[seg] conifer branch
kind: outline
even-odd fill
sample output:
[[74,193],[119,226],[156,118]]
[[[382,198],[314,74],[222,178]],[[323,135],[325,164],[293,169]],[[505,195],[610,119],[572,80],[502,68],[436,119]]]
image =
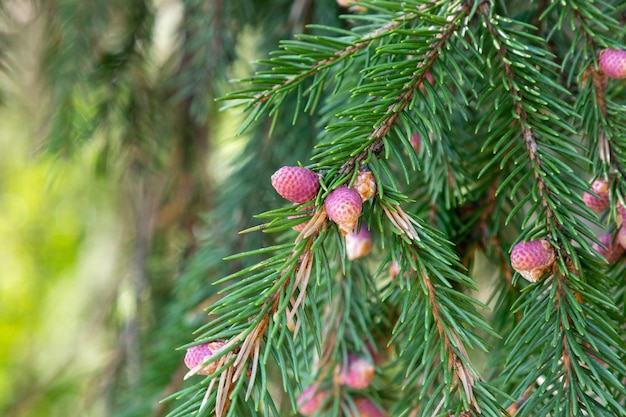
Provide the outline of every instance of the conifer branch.
[[324,58],[308,66],[306,69],[285,78],[282,83],[276,84],[269,89],[256,94],[251,99],[249,106],[261,103],[266,101],[273,97],[278,90],[292,90],[306,79],[341,62],[343,60],[353,57],[356,53],[370,45],[372,41],[391,32],[406,21],[415,18],[415,14],[409,13],[398,17],[398,19],[390,22],[363,36],[357,41],[349,45],[342,49],[336,51],[329,57]]
[[[233,394],[233,390],[237,389],[239,379],[245,376],[249,377],[246,398],[251,395],[259,365],[261,343],[265,339],[272,317],[277,321],[283,322],[279,315],[280,310],[284,307],[286,325],[295,337],[301,325],[301,319],[295,320],[296,315],[304,306],[304,300],[313,262],[313,253],[311,249],[320,230],[325,226],[326,216],[323,207],[309,221],[304,231],[296,237],[295,245],[301,245],[301,249],[292,251],[284,260],[280,262],[283,266],[271,286],[272,291],[265,295],[265,300],[261,306],[259,315],[248,317],[252,327],[243,327],[241,332],[231,338],[221,350],[226,354],[213,359],[217,361],[217,370],[212,376],[199,409],[204,409],[214,389],[217,388],[214,412],[217,417],[229,416]],[[189,372],[187,377],[194,374],[206,364],[202,364]],[[224,302],[215,309],[221,309],[233,304],[232,299],[229,303]],[[285,306],[286,299],[290,306]]]
[[473,389],[475,384],[475,370],[468,367],[470,360],[457,334],[448,325],[444,324],[443,317],[441,313],[438,297],[435,287],[424,270],[420,269],[420,276],[425,286],[431,311],[439,336],[443,342],[443,349],[447,356],[447,367],[452,370],[460,382],[465,394],[465,399],[469,407],[480,414],[480,408],[475,398]]
[[368,158],[370,154],[377,155],[383,150],[383,146],[382,139],[387,135],[397,122],[399,116],[406,108],[411,101],[416,91],[420,89],[426,80],[435,62],[445,48],[450,39],[456,34],[459,29],[459,22],[470,13],[470,5],[464,2],[458,9],[455,15],[450,16],[450,22],[442,27],[433,44],[429,45],[429,49],[418,66],[414,76],[403,87],[402,92],[386,110],[385,116],[369,135],[367,138],[368,146],[364,148],[361,152],[348,160],[339,170],[339,174],[349,174],[362,162]]
[[549,228],[558,228],[558,221],[552,212],[551,204],[549,204],[550,196],[550,191],[545,182],[544,178],[541,174],[542,170],[542,164],[541,157],[538,153],[538,145],[536,141],[532,123],[523,105],[524,101],[517,84],[517,77],[511,66],[512,61],[508,55],[507,49],[502,41],[500,33],[493,23],[491,15],[491,7],[489,1],[482,1],[478,8],[478,12],[482,15],[484,23],[491,34],[495,43],[497,43],[496,49],[500,61],[500,65],[504,71],[504,76],[506,84],[511,95],[515,112],[517,116],[515,123],[517,124],[521,132],[525,144],[538,186],[538,192],[543,206],[546,211],[545,217]]

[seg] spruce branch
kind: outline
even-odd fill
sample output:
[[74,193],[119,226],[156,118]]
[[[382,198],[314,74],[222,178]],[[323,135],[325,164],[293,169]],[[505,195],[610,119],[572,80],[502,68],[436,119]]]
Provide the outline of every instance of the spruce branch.
[[[267,336],[272,318],[276,321],[285,324],[295,338],[302,324],[301,318],[296,321],[297,314],[302,309],[313,264],[313,253],[311,248],[320,232],[325,225],[326,216],[322,207],[310,220],[293,245],[286,245],[237,255],[228,259],[259,254],[280,249],[276,256],[223,279],[217,283],[228,281],[248,273],[253,273],[250,278],[235,282],[225,290],[229,295],[218,302],[213,308],[213,313],[220,315],[212,330],[203,336],[203,340],[213,340],[217,338],[231,337],[220,351],[224,353],[211,356],[209,363],[217,362],[216,371],[209,377],[210,381],[199,407],[198,412],[213,404],[215,415],[219,417],[233,415],[234,409],[232,403],[242,385],[244,375],[250,378],[246,382],[248,386],[243,400],[247,400],[251,395],[260,366],[261,354],[261,345],[265,339],[268,345],[264,349],[271,349],[272,344]],[[260,291],[263,295],[260,311],[250,310],[245,297],[255,290]],[[231,318],[239,322],[245,318],[250,324],[228,329],[228,322]],[[189,372],[186,377],[193,375],[207,363],[203,363]]]
[[[583,226],[571,226],[578,221],[565,210],[565,205],[558,201],[571,192],[564,186],[564,182],[555,180],[560,175],[567,175],[569,184],[579,183],[573,176],[573,170],[548,153],[548,149],[557,149],[555,140],[561,136],[555,128],[551,131],[545,128],[546,120],[554,123],[562,129],[573,132],[572,128],[553,115],[557,109],[572,119],[574,113],[568,106],[559,101],[547,102],[532,100],[533,90],[549,88],[558,91],[559,87],[552,81],[540,76],[530,76],[527,71],[532,71],[533,65],[544,67],[548,63],[533,56],[536,52],[528,46],[520,50],[519,43],[512,38],[521,34],[506,29],[498,23],[499,18],[493,14],[488,3],[483,1],[477,10],[495,46],[495,54],[503,71],[506,94],[510,96],[514,117],[507,126],[517,125],[527,153],[538,197],[543,209],[537,217],[543,223],[543,227],[534,222],[540,233],[545,228],[555,243],[559,260],[552,270],[550,282],[552,287],[550,295],[533,292],[534,300],[543,299],[548,311],[557,311],[556,317],[542,325],[551,327],[555,338],[551,345],[556,348],[556,353],[541,353],[540,369],[547,373],[548,389],[541,392],[534,391],[520,408],[520,415],[535,411],[538,402],[545,402],[544,413],[548,413],[548,395],[567,395],[570,414],[575,416],[577,408],[584,408],[593,414],[593,395],[577,386],[589,377],[587,368],[579,366],[579,362],[590,363],[589,357],[580,353],[589,351],[591,340],[598,341],[584,329],[594,321],[592,317],[583,318],[579,313],[583,300],[578,295],[581,291],[580,275],[584,273],[580,258],[583,253],[573,247],[570,240],[589,247],[579,236],[584,235],[594,240],[593,234]],[[526,340],[537,334],[545,334],[545,326],[541,331],[537,331],[536,315],[526,312],[508,340],[521,336]],[[511,351],[508,370],[523,368],[523,361],[528,360],[529,350],[518,343]],[[531,371],[520,385],[521,389],[528,390],[540,374]],[[570,163],[581,158],[572,153],[563,153],[561,157]],[[526,181],[529,175],[524,175],[520,181]],[[596,393],[604,392],[602,388],[597,387]],[[556,405],[552,412],[556,413],[560,410]],[[512,152],[520,147],[509,148]],[[533,85],[528,85],[529,80],[533,80]],[[535,350],[538,345],[531,344]]]
[[531,121],[524,105],[525,99],[522,94],[520,85],[518,83],[518,78],[512,67],[514,61],[509,57],[508,46],[510,45],[505,45],[504,35],[496,26],[489,2],[483,0],[478,7],[478,12],[481,16],[496,45],[495,49],[502,68],[504,72],[504,79],[513,104],[515,113],[517,117],[515,122],[520,130],[526,147],[537,185],[538,193],[545,211],[545,219],[549,229],[558,227],[558,221],[552,212],[551,204],[549,204],[550,194],[550,189],[546,185],[542,171],[542,160],[538,150],[538,145],[535,139],[535,134],[533,128],[533,122]]

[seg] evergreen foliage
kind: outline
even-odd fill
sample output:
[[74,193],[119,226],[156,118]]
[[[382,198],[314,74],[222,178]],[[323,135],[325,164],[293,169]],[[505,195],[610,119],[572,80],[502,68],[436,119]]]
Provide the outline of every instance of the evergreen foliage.
[[[320,129],[309,167],[321,175],[322,190],[315,201],[316,213],[294,240],[232,256],[226,259],[261,257],[258,262],[214,283],[228,285],[209,310],[212,319],[200,329],[196,343],[222,339],[229,342],[216,358],[221,369],[175,396],[188,398],[172,415],[279,415],[267,388],[267,366],[280,368],[284,388],[292,406],[304,386],[330,389],[333,397],[319,415],[351,415],[356,392],[339,388],[333,374],[351,352],[366,352],[368,344],[391,350],[391,361],[377,370],[383,383],[366,392],[393,415],[600,415],[625,415],[623,308],[623,300],[614,296],[623,286],[622,267],[605,267],[592,247],[599,227],[614,224],[615,209],[622,200],[621,120],[624,108],[618,97],[624,86],[604,79],[597,68],[597,52],[604,47],[620,48],[624,32],[617,20],[620,10],[609,4],[568,2],[506,7],[487,2],[361,1],[367,11],[349,16],[350,28],[309,25],[310,32],[282,42],[245,86],[224,98],[230,104],[243,107],[247,114],[241,132],[268,117],[279,127],[283,119],[320,115]],[[325,218],[322,202],[330,190],[353,180],[362,166],[372,169],[379,193],[364,208],[361,224],[373,229],[380,247],[369,261],[346,261],[342,236]],[[550,276],[530,285],[521,284],[508,265],[507,253],[514,242],[545,237],[557,250],[557,263]],[[470,274],[473,255],[482,250],[499,268],[493,328],[480,313],[485,306],[467,294],[477,286]],[[611,178],[612,215],[599,220],[579,198],[589,187],[588,178]],[[291,207],[264,212],[260,231],[286,234],[298,209]],[[496,352],[483,375],[467,352],[478,349]],[[397,259],[401,278],[388,280],[386,270]],[[416,153],[409,140],[416,132],[423,139]],[[294,96],[295,105],[285,105]]]
[[[331,1],[181,1],[180,47],[162,68],[152,64],[149,46],[154,15],[149,1],[93,2],[58,0],[47,5],[51,40],[46,63],[54,102],[64,109],[53,116],[47,148],[62,155],[91,140],[100,151],[101,167],[128,179],[126,196],[137,206],[131,222],[136,228],[134,295],[141,314],[152,318],[151,330],[137,331],[139,316],[124,324],[126,364],[141,363],[141,368],[113,392],[113,414],[187,416],[284,416],[298,413],[298,398],[308,386],[327,393],[315,416],[356,416],[358,399],[366,396],[389,416],[626,416],[626,273],[623,261],[608,263],[597,250],[600,235],[619,231],[626,187],[626,81],[607,79],[598,67],[598,54],[604,48],[626,49],[625,4],[619,1],[362,0],[347,9]],[[359,224],[374,234],[374,249],[366,258],[347,260],[344,234],[327,217],[323,201],[338,185],[353,185],[363,168],[371,171],[378,187],[374,197],[364,202]],[[225,109],[240,108],[244,115],[239,132],[248,136],[231,175],[216,187],[200,169],[214,141],[208,120],[217,114],[216,99]],[[281,166],[301,164],[319,174],[321,189],[313,202],[295,205],[280,199],[270,185],[270,175]],[[512,268],[508,257],[515,243],[545,238],[557,254],[554,266],[536,282],[525,282]],[[228,84],[244,29],[266,35],[258,47],[264,54],[253,75]],[[204,377],[194,368],[183,378],[181,349],[221,339],[226,346],[208,359],[218,370]],[[364,391],[341,385],[338,375],[353,353],[375,363],[376,377]],[[610,209],[598,216],[581,199],[595,178],[609,181]],[[149,270],[148,259],[176,258],[173,268]],[[197,247],[191,231],[204,211],[204,230]],[[184,242],[174,248],[172,237]],[[305,223],[300,233],[291,228]],[[111,30],[111,38],[97,36]]]

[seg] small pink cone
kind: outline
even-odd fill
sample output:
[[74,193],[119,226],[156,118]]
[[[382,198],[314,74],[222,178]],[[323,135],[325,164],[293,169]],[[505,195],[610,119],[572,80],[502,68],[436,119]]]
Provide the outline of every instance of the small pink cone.
[[373,239],[371,234],[365,225],[362,224],[358,232],[352,231],[345,236],[346,242],[346,254],[348,259],[353,260],[366,256],[370,253],[373,243]]
[[363,397],[359,397],[354,400],[355,406],[359,414],[352,414],[351,417],[386,417],[388,416],[376,406],[372,401],[367,398]]
[[593,182],[591,186],[591,191],[597,195],[597,196],[591,193],[584,192],[583,197],[583,201],[586,206],[596,213],[600,213],[605,210],[609,207],[609,185],[608,181],[600,179]]
[[599,54],[599,69],[609,78],[621,79],[626,78],[626,50],[616,49],[604,49]]
[[603,235],[598,239],[606,248],[603,247],[595,243],[591,247],[604,257],[609,264],[612,264],[616,262],[621,258],[624,253],[625,249],[619,242],[619,232],[616,241],[613,241],[613,235],[611,233]]
[[283,166],[272,175],[271,180],[272,185],[278,193],[284,198],[295,203],[305,203],[315,198],[320,187],[318,175],[309,169],[297,166]]
[[305,388],[301,395],[297,399],[297,405],[299,413],[305,416],[312,416],[322,407],[326,400],[328,396],[329,392],[328,390],[317,390],[317,387],[313,386],[308,386],[310,387]]
[[375,376],[375,368],[368,360],[353,354],[349,354],[348,358],[348,362],[342,369],[340,375],[340,381],[341,383],[354,389],[364,389],[368,387]]
[[[221,340],[216,341],[191,347],[187,351],[184,360],[185,364],[189,369],[193,369],[207,360],[212,355],[224,346],[225,342]],[[197,371],[196,374],[203,375],[209,375],[214,373],[217,368],[217,362],[211,362]]]
[[550,270],[556,259],[555,250],[546,239],[539,239],[526,242],[521,242],[515,245],[511,253],[510,258],[512,267],[524,278],[531,282],[536,282],[539,278]]
[[355,228],[357,221],[362,211],[362,201],[360,196],[357,191],[352,188],[348,188],[345,184],[331,191],[324,201],[324,205],[329,219],[336,223],[344,236]]

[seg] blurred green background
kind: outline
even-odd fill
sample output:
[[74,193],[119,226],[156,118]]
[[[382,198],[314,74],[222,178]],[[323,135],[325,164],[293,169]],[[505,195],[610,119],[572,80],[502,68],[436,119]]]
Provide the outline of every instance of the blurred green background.
[[[224,255],[259,245],[259,235],[242,238],[235,233],[251,225],[252,215],[277,203],[277,196],[265,193],[270,175],[287,157],[290,163],[308,159],[309,143],[302,143],[303,133],[312,140],[316,120],[276,127],[275,137],[298,139],[298,149],[272,147],[267,123],[257,123],[250,131],[255,141],[234,134],[242,118],[235,113],[221,112],[214,99],[237,86],[228,80],[251,74],[251,62],[312,21],[337,25],[340,10],[334,0],[94,0],[9,0],[0,2],[0,415],[4,417],[75,416],[164,416],[171,407],[158,401],[182,387],[182,352],[174,349],[193,340],[192,332],[207,319],[203,308],[215,293],[205,282],[240,266],[222,264]],[[264,187],[255,184],[267,177]]]

